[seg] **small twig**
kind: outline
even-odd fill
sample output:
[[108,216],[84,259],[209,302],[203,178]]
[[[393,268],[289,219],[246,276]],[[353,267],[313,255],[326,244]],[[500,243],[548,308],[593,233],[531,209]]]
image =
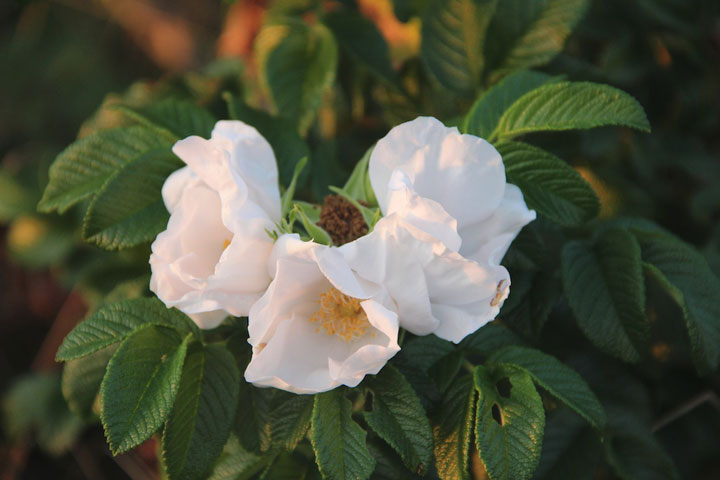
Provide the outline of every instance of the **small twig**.
[[108,478],[103,474],[97,461],[97,457],[90,450],[88,446],[84,444],[78,443],[72,448],[71,453],[81,471],[86,478],[90,480],[104,480]]
[[133,452],[129,452],[121,455],[114,456],[113,459],[128,476],[133,480],[156,480],[156,476],[153,472],[137,454]]
[[406,332],[406,330],[401,328],[399,334],[398,341],[398,345],[402,347],[405,338]]
[[475,369],[475,365],[473,365],[470,361],[466,360],[464,360],[463,363],[463,367],[472,375],[474,375]]
[[706,391],[696,396],[681,404],[655,421],[651,428],[651,432],[655,432],[689,413],[703,404],[708,403],[720,412],[720,399],[713,391]]

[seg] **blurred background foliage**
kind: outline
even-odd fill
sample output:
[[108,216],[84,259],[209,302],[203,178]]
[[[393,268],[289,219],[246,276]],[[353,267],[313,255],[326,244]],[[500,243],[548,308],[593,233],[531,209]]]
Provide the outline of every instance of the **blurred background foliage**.
[[[149,443],[130,453],[111,459],[97,423],[72,414],[62,398],[60,371],[52,359],[63,337],[87,311],[104,302],[140,295],[148,288],[147,245],[113,254],[88,245],[80,237],[83,204],[62,216],[36,213],[51,159],[76,138],[126,121],[112,106],[121,103],[139,106],[170,95],[191,98],[221,118],[227,117],[223,95],[226,91],[242,99],[246,116],[283,108],[282,97],[271,99],[265,79],[258,71],[258,60],[272,64],[264,49],[284,35],[270,30],[301,29],[321,42],[325,31],[317,26],[317,12],[356,10],[361,14],[350,22],[340,13],[325,21],[340,46],[336,83],[317,93],[318,118],[298,119],[311,151],[311,173],[303,175],[302,195],[309,200],[322,200],[328,184],[340,185],[369,146],[395,124],[422,114],[432,114],[451,124],[469,109],[478,91],[444,88],[442,79],[429,78],[420,54],[421,33],[428,34],[417,13],[434,0],[281,1],[99,0],[7,1],[0,4],[0,345],[0,385],[4,421],[0,436],[0,478],[155,478],[155,444]],[[633,94],[645,108],[654,132],[648,136],[617,128],[568,133],[532,135],[532,141],[569,161],[594,188],[602,200],[601,217],[640,216],[652,219],[703,252],[716,274],[720,274],[720,4],[717,0],[595,0],[560,54],[539,69],[549,73],[610,84]],[[662,469],[666,458],[656,452],[664,447],[683,479],[720,479],[720,380],[717,373],[700,379],[694,374],[677,320],[677,309],[660,287],[648,287],[648,312],[657,328],[648,359],[631,368],[597,353],[581,355],[584,340],[560,296],[554,227],[540,220],[520,236],[516,250],[540,237],[547,244],[549,269],[512,275],[517,293],[541,282],[551,303],[536,305],[518,293],[508,301],[503,320],[520,334],[571,361],[601,397],[619,434],[601,446],[595,439],[562,408],[549,415],[543,457],[537,478],[589,478],[588,462],[598,466],[597,478],[614,478],[612,471],[626,471],[624,478],[655,478],[650,470],[622,463],[629,457],[645,457]],[[373,23],[390,48],[388,52],[372,51],[373,43],[358,44],[353,35],[358,22]],[[656,435],[639,442],[632,429],[639,417]],[[488,52],[488,62],[500,62],[503,52]],[[392,68],[366,60],[386,56]],[[583,458],[572,458],[574,444],[582,445]],[[485,88],[498,79],[484,76],[478,84]],[[288,13],[300,23],[283,24]],[[584,477],[567,477],[568,472],[583,472]],[[602,456],[603,448],[622,454]]]

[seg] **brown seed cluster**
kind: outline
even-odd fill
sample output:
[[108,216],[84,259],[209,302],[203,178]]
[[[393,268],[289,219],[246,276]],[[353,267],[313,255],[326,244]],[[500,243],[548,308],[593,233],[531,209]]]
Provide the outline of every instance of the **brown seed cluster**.
[[340,195],[329,195],[325,197],[318,223],[331,237],[335,245],[342,245],[365,235],[368,233],[368,226],[363,218],[362,213],[351,203]]

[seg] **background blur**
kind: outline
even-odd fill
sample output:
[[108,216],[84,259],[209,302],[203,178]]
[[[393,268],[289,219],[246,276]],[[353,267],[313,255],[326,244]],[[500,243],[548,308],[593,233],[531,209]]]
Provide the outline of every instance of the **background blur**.
[[[147,284],[147,248],[112,254],[82,243],[78,229],[82,218],[72,210],[63,216],[38,214],[35,210],[53,157],[78,136],[113,121],[111,110],[98,108],[121,100],[131,102],[168,90],[189,91],[222,118],[221,92],[252,88],[254,77],[252,43],[268,6],[262,1],[131,0],[113,1],[88,0],[0,1],[0,393],[4,419],[0,434],[0,479],[74,479],[155,478],[153,443],[114,459],[108,454],[99,425],[88,426],[66,408],[61,392],[60,370],[52,359],[63,337],[92,306],[116,289],[144,289]],[[608,129],[567,135],[534,139],[569,161],[588,179],[603,200],[603,215],[633,215],[651,218],[705,253],[716,273],[720,273],[720,2],[716,0],[597,0],[566,46],[565,52],[542,70],[581,80],[609,83],[633,94],[647,110],[654,134],[627,136],[622,130]],[[658,436],[680,470],[682,478],[719,479],[720,402],[711,390],[678,421],[658,428]],[[406,23],[401,6],[411,3],[386,0],[357,0],[362,13],[376,23],[390,45],[396,68],[410,76],[417,61],[419,24],[416,18]],[[376,139],[404,114],[389,118],[381,95],[375,95],[376,105],[332,117],[334,131],[351,122],[362,125],[361,135]],[[358,145],[318,151],[333,158],[328,175],[343,176],[366,146]],[[686,397],[693,387],[676,374],[658,409]],[[660,361],[669,354],[660,348],[655,354]],[[343,63],[337,81],[343,82]]]

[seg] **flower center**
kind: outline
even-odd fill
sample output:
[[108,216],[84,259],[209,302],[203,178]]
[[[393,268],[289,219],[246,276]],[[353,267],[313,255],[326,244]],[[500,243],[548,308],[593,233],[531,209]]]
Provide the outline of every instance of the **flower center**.
[[318,224],[330,235],[334,244],[339,246],[361,237],[368,233],[368,227],[360,211],[351,203],[340,195],[329,195],[325,197]]
[[223,245],[222,250],[224,251],[230,244],[232,240],[232,238],[228,239],[226,239],[223,241]]
[[367,316],[360,304],[360,300],[346,295],[332,286],[330,289],[320,294],[319,304],[320,308],[310,316],[310,321],[319,325],[315,332],[319,332],[321,327],[329,335],[337,335],[346,342],[364,335],[370,327]]

